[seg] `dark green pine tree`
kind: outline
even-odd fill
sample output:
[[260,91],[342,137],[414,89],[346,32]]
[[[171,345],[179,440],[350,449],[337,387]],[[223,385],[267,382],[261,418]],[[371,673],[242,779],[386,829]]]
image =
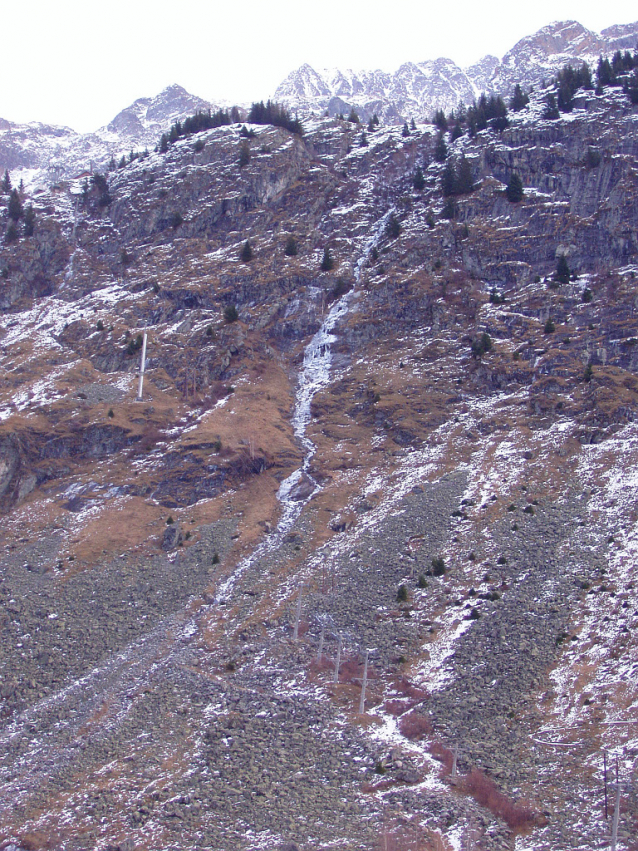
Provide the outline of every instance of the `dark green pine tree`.
[[520,177],[517,173],[513,172],[506,187],[506,195],[508,200],[513,203],[517,203],[523,199],[524,195],[523,183]]
[[516,83],[514,92],[510,100],[509,107],[512,111],[518,112],[527,106],[529,102],[529,98],[522,90],[520,84]]
[[445,162],[448,152],[443,133],[441,132],[437,137],[434,152],[434,157],[437,162]]
[[411,119],[410,127],[411,131],[416,131],[417,128],[416,125],[414,118]]
[[413,186],[415,190],[419,191],[423,190],[425,184],[425,180],[423,172],[420,166],[417,166],[414,176],[413,181]]
[[253,259],[253,250],[251,246],[249,241],[246,241],[242,248],[240,255],[241,262],[247,263]]
[[469,194],[473,192],[474,188],[471,166],[467,159],[463,154],[456,173],[455,186],[455,194]]
[[334,260],[328,247],[324,249],[323,257],[320,266],[321,271],[326,272],[331,271],[334,267]]
[[14,188],[11,192],[8,207],[8,212],[9,218],[16,222],[23,216],[23,210],[18,191]]
[[386,234],[390,240],[396,239],[400,234],[401,230],[401,226],[393,212],[389,218],[386,225]]
[[349,115],[348,120],[350,123],[359,124],[360,120],[358,115],[354,107],[352,107]]
[[557,267],[553,278],[558,282],[564,284],[569,282],[570,276],[570,271],[567,260],[566,255],[560,255],[557,262]]
[[12,184],[10,178],[8,170],[5,170],[4,176],[2,182],[2,192],[6,194],[10,192],[12,188]]
[[32,205],[30,204],[26,206],[24,213],[24,236],[29,237],[33,235],[35,226],[35,212]]
[[403,126],[402,132],[402,136],[405,137],[409,137],[410,135],[410,131],[407,122],[405,122]]
[[298,255],[298,249],[296,241],[293,235],[289,235],[285,247],[284,251],[285,255],[290,257]]
[[444,169],[441,180],[441,186],[444,197],[449,197],[455,194],[456,186],[456,172],[453,164],[451,160],[448,160]]

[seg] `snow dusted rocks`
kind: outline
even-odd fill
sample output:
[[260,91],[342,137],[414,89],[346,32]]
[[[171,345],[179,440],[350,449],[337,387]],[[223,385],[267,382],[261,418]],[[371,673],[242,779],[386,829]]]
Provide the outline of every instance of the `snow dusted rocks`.
[[[7,841],[75,851],[121,845],[220,849],[336,846],[371,851],[385,834],[397,840],[540,851],[594,847],[608,841],[601,796],[602,744],[618,759],[623,776],[634,781],[635,638],[638,601],[634,585],[637,435],[635,110],[620,90],[581,95],[579,108],[553,122],[543,120],[541,93],[501,132],[447,140],[453,160],[468,157],[476,187],[445,216],[434,126],[380,127],[361,144],[361,128],[337,119],[305,120],[303,138],[272,127],[218,127],[112,172],[107,206],[94,194],[75,210],[76,184],[30,196],[53,252],[31,268],[39,243],[29,236],[2,248],[0,291],[6,299],[0,333],[0,476],[4,514],[0,532],[0,832]],[[517,827],[448,784],[430,750],[445,758],[457,745],[460,774],[482,768],[512,802],[525,799],[536,814],[528,837],[513,837]],[[513,169],[523,177],[524,199],[511,205],[503,191]],[[623,799],[623,836],[637,833],[634,802]],[[148,342],[143,398],[136,401],[143,332]],[[561,253],[575,274],[562,284],[553,278]],[[182,545],[162,553],[164,530],[182,534]],[[364,713],[359,713],[366,652],[368,660]],[[417,165],[424,171],[424,188],[413,188]],[[238,154],[246,141],[251,155],[241,168]],[[326,247],[335,265],[321,269]],[[584,160],[595,144],[601,161]]]

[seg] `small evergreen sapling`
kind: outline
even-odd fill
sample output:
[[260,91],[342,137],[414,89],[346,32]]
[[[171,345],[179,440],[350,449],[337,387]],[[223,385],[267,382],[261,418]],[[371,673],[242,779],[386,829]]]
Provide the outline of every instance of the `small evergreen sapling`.
[[524,192],[522,180],[517,173],[513,172],[510,177],[509,181],[506,188],[506,195],[508,200],[512,203],[520,202],[524,196]]
[[321,271],[326,272],[331,271],[334,267],[334,260],[328,247],[327,246],[324,250],[323,256],[320,267]]

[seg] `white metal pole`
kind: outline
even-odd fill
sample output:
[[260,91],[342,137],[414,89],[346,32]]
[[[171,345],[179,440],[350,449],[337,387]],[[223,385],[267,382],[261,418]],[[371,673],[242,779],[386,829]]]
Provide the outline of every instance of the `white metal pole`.
[[137,401],[143,401],[143,384],[145,369],[146,350],[147,344],[147,332],[144,330],[143,339],[142,352],[141,356],[140,371],[138,391]]
[[368,661],[369,651],[367,648],[365,652],[364,669],[363,674],[359,708],[359,714],[364,714],[365,710],[365,697],[367,682]]

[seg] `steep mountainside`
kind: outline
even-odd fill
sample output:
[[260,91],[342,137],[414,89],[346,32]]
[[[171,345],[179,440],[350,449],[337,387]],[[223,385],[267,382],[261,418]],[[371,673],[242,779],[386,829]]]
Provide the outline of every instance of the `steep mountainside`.
[[[575,111],[549,122],[536,94],[505,131],[446,137],[449,164],[470,166],[473,191],[444,198],[435,127],[423,123],[406,136],[395,126],[369,133],[338,119],[306,120],[302,136],[274,127],[234,125],[200,133],[109,173],[107,188],[63,180],[22,200],[35,206],[35,232],[7,241],[9,195],[2,196],[0,270],[0,602],[0,838],[5,849],[353,849],[507,849],[545,851],[607,847],[616,786],[610,768],[606,819],[604,759],[620,773],[618,849],[636,850],[636,633],[638,597],[632,566],[636,551],[638,432],[638,110],[619,89],[580,93]],[[523,179],[523,200],[510,203],[504,191],[514,172]],[[136,401],[143,332],[148,351],[142,401]]]

